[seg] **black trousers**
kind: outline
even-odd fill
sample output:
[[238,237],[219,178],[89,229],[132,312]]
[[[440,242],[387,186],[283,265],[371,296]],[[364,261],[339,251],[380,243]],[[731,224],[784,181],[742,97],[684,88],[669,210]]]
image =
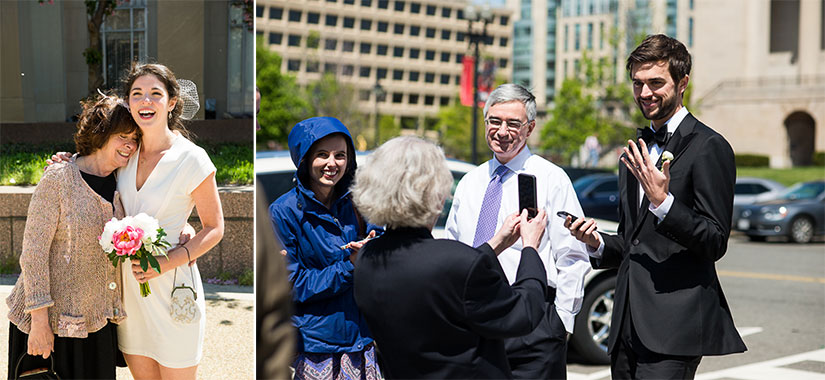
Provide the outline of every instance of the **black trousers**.
[[628,306],[624,311],[623,321],[618,335],[619,339],[611,355],[611,379],[616,380],[670,380],[693,379],[702,358],[701,356],[682,356],[661,354],[649,350],[642,343],[635,330]]
[[505,339],[505,346],[510,367],[514,379],[543,379],[566,380],[567,333],[554,305],[555,295],[555,289],[548,287],[548,293],[545,316],[536,329],[526,336]]

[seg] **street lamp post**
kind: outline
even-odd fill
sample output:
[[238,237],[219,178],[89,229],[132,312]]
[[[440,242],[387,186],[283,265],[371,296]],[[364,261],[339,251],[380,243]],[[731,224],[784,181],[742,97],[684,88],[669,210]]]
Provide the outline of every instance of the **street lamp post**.
[[380,142],[380,133],[379,110],[378,108],[379,102],[383,101],[386,95],[386,92],[377,79],[376,82],[372,89],[375,99],[374,123],[375,131],[375,147],[377,148]]
[[[479,45],[485,41],[488,37],[486,30],[488,23],[492,21],[493,15],[488,6],[483,6],[479,9],[474,5],[469,5],[464,9],[465,17],[468,21],[468,31],[467,35],[474,52],[473,90],[472,109],[472,150],[471,161],[474,165],[478,163],[477,158],[477,120],[478,102],[479,98],[478,93],[478,88],[479,78],[478,78],[480,54],[480,49]],[[473,22],[482,21],[482,28],[481,33],[475,32],[473,28]]]

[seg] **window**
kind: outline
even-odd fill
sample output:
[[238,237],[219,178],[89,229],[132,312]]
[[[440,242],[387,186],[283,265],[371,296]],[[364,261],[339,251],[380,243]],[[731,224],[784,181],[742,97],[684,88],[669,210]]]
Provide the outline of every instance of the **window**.
[[306,72],[311,73],[315,73],[319,71],[319,62],[315,61],[308,61],[306,64]]
[[464,54],[462,53],[456,53],[456,58],[455,62],[459,64],[463,63]]
[[500,24],[503,26],[507,26],[509,21],[509,17],[504,15],[500,17]]
[[264,11],[264,7],[259,5],[257,6],[256,7],[256,18],[262,18],[263,16]]
[[499,42],[499,46],[504,47],[506,47],[508,42],[508,38],[506,37],[500,37]]
[[108,88],[117,86],[120,74],[130,67],[133,60],[145,60],[147,56],[147,34],[146,27],[147,21],[146,0],[132,0],[134,1],[117,6],[114,13],[107,18],[105,23],[101,28],[101,38],[103,42],[103,77]]
[[288,46],[300,46],[301,38],[301,36],[299,35],[294,35],[290,34],[288,37]]
[[427,50],[425,53],[425,60],[432,61],[435,59],[435,51],[433,50]]
[[337,64],[333,63],[325,63],[324,66],[324,72],[327,73],[331,73],[335,74],[337,71]]
[[403,34],[404,30],[404,24],[394,24],[394,34],[398,34],[399,35]]
[[434,82],[435,74],[431,72],[427,72],[426,74],[425,72],[425,80],[424,78],[425,83],[432,83]]
[[449,30],[442,30],[441,37],[442,40],[449,40],[451,36],[451,31]]
[[382,56],[386,56],[388,51],[388,45],[379,44],[378,46],[377,44],[377,54]]
[[343,3],[349,5],[354,5],[355,1],[356,0],[344,0]]
[[460,85],[460,75],[456,75],[454,78],[454,84],[456,85]]
[[424,103],[425,105],[430,106],[434,104],[434,96],[432,95],[425,95],[424,99]]
[[270,33],[269,36],[269,42],[270,44],[279,45],[281,44],[283,35],[280,33]]
[[458,9],[457,12],[457,18],[460,20],[465,20],[464,11],[462,9]]
[[484,39],[484,44],[489,46],[493,45],[494,36],[486,36]]
[[410,4],[410,12],[414,14],[416,14],[420,13],[421,5],[422,4],[414,2]]
[[344,17],[344,19],[343,24],[344,28],[348,28],[350,29],[354,28],[355,20],[354,18],[350,17]]
[[408,103],[411,104],[418,104],[419,100],[419,95],[417,94],[409,94],[408,99]]
[[388,23],[383,21],[379,21],[377,25],[377,31],[380,32],[387,32],[388,28]]
[[336,0],[325,0],[328,2],[332,3],[336,3],[338,1]]
[[441,62],[449,62],[450,60],[450,52],[442,52],[441,55]]
[[403,93],[393,93],[392,96],[392,102],[395,103],[402,103],[403,101]]
[[329,51],[333,51],[336,50],[337,46],[337,40],[333,39],[325,39],[324,44],[324,49]]
[[319,13],[311,12],[310,12],[306,15],[308,16],[307,21],[308,24],[317,24],[319,23],[320,15]]
[[426,31],[426,37],[429,38],[435,38],[436,32],[437,31],[433,28],[427,28]]
[[587,49],[592,51],[593,47],[593,23],[588,23],[587,38]]
[[441,74],[440,77],[440,83],[444,85],[450,84],[449,83],[450,75],[446,74]]
[[430,16],[434,16],[436,13],[436,7],[432,5],[427,5],[426,10],[426,15]]
[[277,7],[271,7],[269,10],[269,18],[278,20],[282,19],[283,15],[283,8]]
[[377,68],[376,73],[376,79],[386,79],[388,70],[386,69],[388,68]]
[[362,42],[360,45],[360,49],[359,50],[361,54],[370,54],[371,52],[371,46],[373,46],[369,43]]
[[347,52],[353,52],[354,50],[354,41],[349,40],[345,40],[344,42],[343,40],[342,51]]
[[411,25],[409,29],[409,35],[415,37],[420,35],[420,26]]
[[402,12],[404,11],[405,5],[404,1],[398,0],[396,0],[394,6],[395,11]]
[[411,82],[418,82],[419,80],[420,72],[418,71],[410,71],[408,75],[408,80]]
[[378,0],[378,8],[381,9],[388,9],[388,0]]
[[371,67],[365,66],[363,66],[359,68],[359,76],[364,78],[368,78],[371,74]]
[[460,31],[456,33],[456,40],[459,42],[463,42],[465,39],[465,33]]
[[372,1],[373,0],[361,0],[361,6],[366,7],[371,7]]
[[301,15],[302,15],[301,11],[295,10],[290,10],[289,13],[289,21],[292,22],[300,22],[301,20]]
[[452,9],[448,7],[443,7],[442,10],[442,17],[446,18],[450,18],[451,16]]
[[354,66],[350,64],[346,65],[345,64],[342,68],[342,75],[347,76],[352,76],[354,71]]
[[412,59],[419,59],[420,55],[420,49],[416,48],[410,48],[409,51],[409,58]]
[[506,58],[500,58],[499,61],[499,68],[503,68],[502,69],[506,68],[508,63],[508,59]]
[[360,29],[368,31],[371,30],[372,21],[367,19],[362,19],[360,23]]
[[446,96],[441,96],[440,99],[440,106],[448,106],[449,104],[450,98]]
[[360,90],[359,91],[359,100],[363,101],[367,101],[370,99],[371,95],[371,91],[369,90],[362,89]]
[[569,35],[569,25],[565,25],[564,28],[564,51],[568,51],[569,45],[568,47]]
[[326,15],[325,18],[325,25],[328,26],[334,27],[337,26],[337,22],[338,18],[336,15]]
[[300,71],[301,63],[301,61],[296,59],[289,59],[287,62],[287,70],[290,71]]
[[403,79],[403,70],[400,70],[397,69],[393,70],[393,80],[395,80],[399,81]]
[[393,56],[396,57],[403,57],[404,48],[402,47],[394,47],[393,52]]
[[[693,46],[694,24],[693,17],[688,17],[688,46]],[[822,50],[825,50],[825,5],[822,8],[823,13],[822,22],[823,22],[822,27],[822,37],[821,41],[822,45]]]
[[574,50],[579,52],[580,48],[580,39],[581,35],[580,30],[581,25],[579,24],[575,24],[574,45]]

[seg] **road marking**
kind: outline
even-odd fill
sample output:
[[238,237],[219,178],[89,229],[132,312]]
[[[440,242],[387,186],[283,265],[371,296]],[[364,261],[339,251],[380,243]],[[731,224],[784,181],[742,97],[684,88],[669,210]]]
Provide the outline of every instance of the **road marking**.
[[740,337],[744,337],[750,335],[751,335],[762,332],[764,328],[758,327],[742,327],[737,329],[740,336]]
[[592,380],[609,379],[611,375],[610,369],[606,369],[588,374],[583,374],[571,372],[568,371],[567,376],[567,380]]
[[728,379],[733,378],[738,379],[761,380],[790,379],[803,380],[825,380],[825,374],[815,372],[799,370],[785,367],[792,364],[806,361],[825,362],[825,349],[822,349],[785,357],[712,372],[699,374],[694,378],[697,380],[705,380]]
[[781,281],[808,282],[806,283],[820,283],[825,284],[825,278],[817,277],[811,277],[788,275],[773,274],[765,273],[744,272],[720,270],[716,272],[721,276],[735,277],[757,279],[763,279]]

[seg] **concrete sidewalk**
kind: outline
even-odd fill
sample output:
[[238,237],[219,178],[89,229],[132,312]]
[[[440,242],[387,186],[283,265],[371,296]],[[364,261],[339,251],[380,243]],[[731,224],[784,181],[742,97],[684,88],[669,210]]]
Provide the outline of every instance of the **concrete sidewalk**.
[[[198,379],[254,379],[254,361],[255,323],[253,287],[204,284],[204,290],[206,294],[206,334],[204,342],[204,355],[198,369]],[[0,379],[7,379],[8,337],[8,323],[4,322],[0,328]],[[0,313],[7,322],[8,308],[5,301],[17,277],[0,276],[0,309]],[[133,379],[127,368],[118,368],[117,379]]]

